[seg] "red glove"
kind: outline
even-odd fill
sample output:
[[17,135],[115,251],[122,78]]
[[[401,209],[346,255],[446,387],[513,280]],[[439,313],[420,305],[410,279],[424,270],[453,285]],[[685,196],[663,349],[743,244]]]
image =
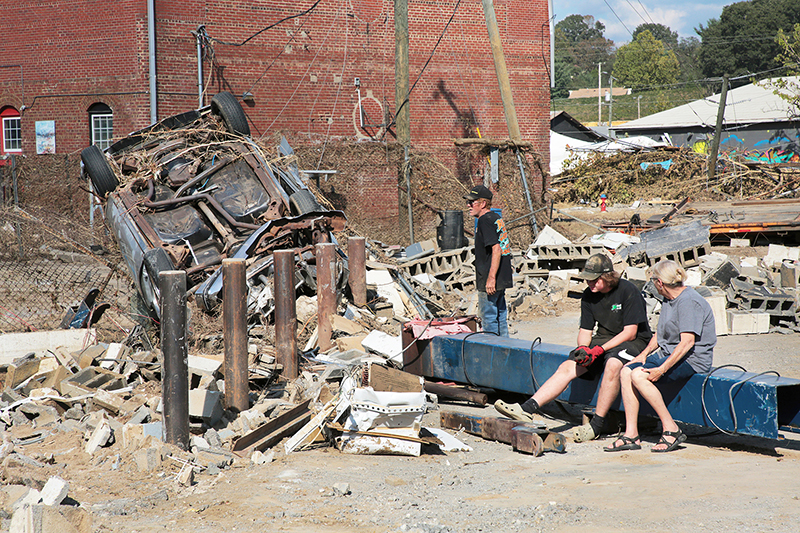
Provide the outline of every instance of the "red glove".
[[575,360],[576,364],[584,367],[588,367],[599,357],[603,355],[606,351],[599,345],[592,347],[580,346],[570,353],[570,358]]

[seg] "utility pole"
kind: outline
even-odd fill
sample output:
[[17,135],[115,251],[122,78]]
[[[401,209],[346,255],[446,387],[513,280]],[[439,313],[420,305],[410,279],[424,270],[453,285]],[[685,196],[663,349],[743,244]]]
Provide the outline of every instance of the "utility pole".
[[410,124],[409,79],[409,64],[408,0],[394,0],[395,33],[395,96],[397,137],[399,143],[404,147],[404,162],[403,169],[406,186],[410,243],[415,243],[414,234],[409,162]]
[[715,129],[715,133],[708,162],[708,183],[712,182],[715,176],[715,172],[717,157],[721,136],[726,104],[728,85],[728,78],[723,75],[722,82],[722,86]]
[[602,117],[601,111],[602,101],[602,96],[601,73],[602,75],[601,67],[602,63],[600,61],[598,64],[598,123],[598,127],[600,126]]
[[609,76],[610,87],[609,98],[609,128],[611,128],[613,123],[613,82],[614,78],[610,73]]
[[[481,0],[485,16],[501,97],[510,138],[515,143],[521,143],[521,137],[503,50],[494,9],[493,0]],[[531,213],[531,223],[534,234],[538,233],[537,226],[523,163],[519,148],[514,148],[517,159],[528,207]]]

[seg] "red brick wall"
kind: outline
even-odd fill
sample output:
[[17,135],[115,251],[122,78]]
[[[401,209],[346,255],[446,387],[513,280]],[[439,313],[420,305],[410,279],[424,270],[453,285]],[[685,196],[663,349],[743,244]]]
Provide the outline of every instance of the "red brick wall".
[[[295,143],[314,145],[340,139],[393,141],[393,134],[379,127],[360,128],[355,77],[359,78],[367,124],[381,124],[385,114],[394,113],[394,17],[392,0],[322,0],[309,14],[286,21],[252,38],[265,27],[312,7],[314,0],[156,1],[159,119],[197,106],[197,47],[193,32],[202,24],[211,40],[202,66],[208,96],[225,89],[239,95],[247,91],[254,93],[253,106],[244,105],[255,137],[284,133]],[[22,115],[24,153],[35,153],[34,124],[36,120],[56,120],[57,153],[73,153],[89,144],[88,106],[100,101],[112,107],[116,137],[149,124],[147,17],[145,0],[54,1],[45,3],[23,0],[4,5],[7,39],[0,53],[0,64],[22,64],[22,78],[19,68],[0,68],[0,105],[28,106]],[[484,16],[480,1],[462,1],[443,39],[410,97],[412,145],[422,148],[452,148],[452,137],[475,137],[477,125],[484,137],[508,137]],[[549,103],[547,3],[543,1],[495,0],[495,8],[522,138],[531,141],[547,163],[549,149]],[[409,2],[410,85],[417,80],[457,4],[456,0]],[[364,189],[395,199],[372,204],[375,216],[390,217],[397,213],[395,168],[366,167],[353,178],[364,182]],[[455,150],[451,150],[442,163],[456,169]]]

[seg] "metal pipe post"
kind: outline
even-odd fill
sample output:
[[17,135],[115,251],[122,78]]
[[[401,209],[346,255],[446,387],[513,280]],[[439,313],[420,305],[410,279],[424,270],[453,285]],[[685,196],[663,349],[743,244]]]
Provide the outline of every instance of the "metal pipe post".
[[283,375],[288,379],[295,379],[298,375],[297,339],[296,334],[297,327],[296,308],[296,297],[294,283],[294,250],[276,250],[273,254],[274,270],[275,328],[277,362],[283,365]]
[[318,347],[324,352],[332,347],[331,337],[332,333],[331,317],[335,313],[336,305],[336,249],[333,243],[316,244],[317,282],[318,326]]
[[227,408],[240,412],[249,409],[248,361],[246,319],[246,265],[244,259],[224,259],[222,263],[223,273],[223,315],[225,399]]
[[162,384],[162,397],[165,435],[167,443],[175,445],[184,450],[189,448],[189,410],[188,355],[186,327],[186,275],[184,271],[166,271],[159,274],[162,349],[163,361]]
[[352,237],[348,239],[348,264],[350,272],[349,277],[349,283],[353,299],[353,303],[360,308],[366,305],[366,250],[364,237]]

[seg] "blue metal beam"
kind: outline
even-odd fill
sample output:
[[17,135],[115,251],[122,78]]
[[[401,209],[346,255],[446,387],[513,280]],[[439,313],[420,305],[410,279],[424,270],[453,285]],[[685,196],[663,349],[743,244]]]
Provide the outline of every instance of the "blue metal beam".
[[[778,430],[800,431],[800,380],[748,373],[728,368],[718,368],[707,375],[696,375],[683,385],[664,390],[664,396],[673,418],[684,423],[715,427],[726,431],[774,439],[779,437]],[[533,394],[538,386],[548,379],[566,359],[571,347],[498,337],[491,334],[478,333],[436,337],[425,343],[418,341],[419,359],[415,359],[413,371],[429,378],[452,381],[523,394]],[[568,402],[595,406],[600,380],[575,379],[558,398]],[[622,409],[618,398],[613,409]]]

